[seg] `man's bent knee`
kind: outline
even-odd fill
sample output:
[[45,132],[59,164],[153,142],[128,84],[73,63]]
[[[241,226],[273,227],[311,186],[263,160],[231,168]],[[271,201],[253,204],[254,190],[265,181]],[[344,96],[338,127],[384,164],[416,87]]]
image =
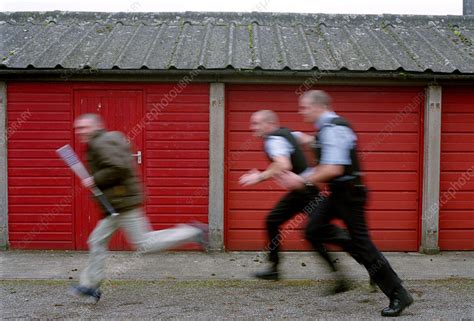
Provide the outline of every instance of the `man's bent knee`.
[[321,229],[317,227],[309,226],[308,226],[305,231],[305,239],[312,242],[317,242],[321,241]]
[[278,229],[281,223],[280,222],[280,221],[274,218],[270,215],[266,218],[265,224],[266,224],[267,229]]

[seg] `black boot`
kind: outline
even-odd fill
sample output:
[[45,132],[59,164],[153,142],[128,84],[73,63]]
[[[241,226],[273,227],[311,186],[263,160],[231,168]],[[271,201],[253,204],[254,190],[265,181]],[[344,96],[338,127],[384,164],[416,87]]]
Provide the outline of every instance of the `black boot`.
[[377,285],[373,278],[371,276],[369,282],[370,292],[375,293],[377,292]]
[[266,280],[272,280],[276,281],[279,280],[279,274],[278,270],[277,265],[272,265],[271,267],[264,271],[258,272],[254,274],[255,277],[259,279]]
[[400,286],[400,288],[396,289],[393,293],[390,299],[389,307],[387,307],[381,311],[381,315],[385,317],[390,317],[399,316],[403,310],[412,304],[414,300],[408,291],[404,288]]
[[335,272],[336,276],[336,283],[334,287],[329,291],[329,295],[332,295],[349,291],[351,288],[351,284],[345,277],[341,272]]
[[350,288],[350,283],[345,279],[344,278],[336,281],[336,285],[335,286],[332,290],[333,294],[341,293],[349,291],[351,287]]

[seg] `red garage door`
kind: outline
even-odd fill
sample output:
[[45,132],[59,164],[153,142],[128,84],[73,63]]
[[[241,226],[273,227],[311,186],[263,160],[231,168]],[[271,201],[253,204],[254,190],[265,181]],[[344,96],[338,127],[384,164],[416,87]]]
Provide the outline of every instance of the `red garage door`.
[[440,198],[440,238],[439,242],[441,250],[474,250],[474,125],[474,95],[471,88],[454,88],[444,87],[442,95],[442,124]]
[[[73,140],[72,121],[77,114],[88,111],[101,112],[111,129],[119,129],[130,134],[136,150],[141,150],[143,156],[141,168],[147,194],[146,203],[147,214],[155,229],[167,228],[175,224],[194,220],[207,221],[208,203],[208,127],[209,86],[205,84],[195,84],[182,87],[171,84],[126,84],[64,83],[60,84],[46,83],[8,83],[8,117],[9,123],[8,158],[9,194],[9,239],[11,248],[36,249],[85,249],[86,239],[98,216],[92,212],[95,207],[89,197],[74,184],[74,177],[55,153],[55,149],[67,143],[75,146],[78,151],[82,148]],[[128,247],[122,239],[116,238],[112,245],[112,249],[123,249]]]
[[[419,228],[420,144],[421,139],[420,124],[420,114],[424,93],[423,88],[368,87],[338,87],[319,88],[326,90],[333,96],[335,110],[350,120],[358,133],[360,149],[368,187],[371,191],[368,207],[369,226],[374,240],[382,250],[417,251],[419,242]],[[259,109],[272,109],[279,113],[282,125],[295,129],[314,132],[310,125],[303,124],[301,118],[297,113],[297,86],[269,85],[232,85],[227,87],[226,97],[227,105],[227,139],[226,166],[227,184],[226,207],[226,246],[232,250],[259,250],[264,248],[267,242],[264,227],[264,218],[283,192],[272,182],[267,182],[259,186],[244,188],[238,185],[238,178],[247,170],[253,168],[263,169],[268,164],[262,150],[262,143],[253,137],[249,130],[249,118],[251,113]],[[290,222],[290,229],[284,232],[284,248],[291,250],[307,249],[300,227]]]
[[[131,133],[134,128],[143,118],[143,91],[139,90],[121,90],[117,88],[102,88],[100,89],[78,89],[74,90],[74,100],[75,116],[87,113],[99,113],[106,121],[106,125],[109,130],[118,130],[130,137],[133,154],[143,154],[143,130],[138,131],[133,136]],[[90,201],[90,194],[77,192],[75,195],[75,204],[82,204],[75,207],[75,231],[76,249],[84,250],[88,248],[87,241],[88,237],[102,216],[101,212],[96,203]],[[125,249],[127,245],[123,234],[120,232],[113,236],[110,242],[110,249],[115,250]],[[75,136],[75,146],[79,156],[85,160],[86,149],[86,145],[81,143],[79,139]],[[143,162],[136,157],[136,169],[140,177],[143,178]],[[75,178],[76,184],[75,188],[79,191],[80,185],[79,179]]]
[[7,89],[7,108],[9,125],[8,144],[8,214],[10,247],[17,249],[74,249],[73,176],[60,159],[55,155],[55,149],[65,144],[72,144],[73,133],[72,129],[73,110],[72,106],[73,92],[69,84],[37,84],[9,83]]

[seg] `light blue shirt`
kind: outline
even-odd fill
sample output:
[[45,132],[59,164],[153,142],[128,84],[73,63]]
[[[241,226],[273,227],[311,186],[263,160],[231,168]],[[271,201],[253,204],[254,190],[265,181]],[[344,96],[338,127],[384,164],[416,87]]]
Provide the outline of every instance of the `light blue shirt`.
[[[281,136],[268,136],[265,142],[264,147],[268,155],[272,158],[279,156],[283,156],[290,157],[294,150],[294,149],[290,142],[285,138]],[[291,132],[294,137],[298,139],[300,132]]]
[[[265,140],[264,148],[267,153],[272,159],[279,156],[284,156],[290,158],[292,153],[294,152],[294,148],[290,142],[285,138],[281,136],[270,136]],[[290,132],[297,140],[301,133],[301,132]],[[301,175],[308,173],[312,169],[308,168]]]
[[339,126],[331,124],[331,120],[338,117],[338,115],[331,111],[326,111],[319,119],[315,125],[320,131],[319,137],[322,150],[321,155],[320,164],[343,165],[349,165],[352,163],[350,153],[357,141],[357,138],[352,129],[346,126]]

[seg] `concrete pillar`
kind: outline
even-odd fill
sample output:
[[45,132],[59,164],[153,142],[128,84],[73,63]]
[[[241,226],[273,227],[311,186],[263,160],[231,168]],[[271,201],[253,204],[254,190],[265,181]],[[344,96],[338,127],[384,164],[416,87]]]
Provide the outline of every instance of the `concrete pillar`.
[[424,117],[424,162],[423,185],[423,196],[422,203],[423,207],[422,220],[421,252],[428,254],[434,254],[439,253],[439,247],[438,243],[439,237],[439,206],[440,184],[440,154],[441,132],[441,113],[442,115],[441,100],[442,90],[441,86],[428,86],[426,89],[425,112]]
[[224,250],[224,179],[225,131],[225,87],[223,83],[212,83],[210,84],[209,133],[209,209],[208,213],[209,217],[209,241],[211,250]]
[[7,87],[5,82],[0,82],[0,249],[4,250],[8,248],[8,188],[7,165],[7,126],[8,128],[7,119]]
[[474,0],[463,0],[463,15],[474,15]]

